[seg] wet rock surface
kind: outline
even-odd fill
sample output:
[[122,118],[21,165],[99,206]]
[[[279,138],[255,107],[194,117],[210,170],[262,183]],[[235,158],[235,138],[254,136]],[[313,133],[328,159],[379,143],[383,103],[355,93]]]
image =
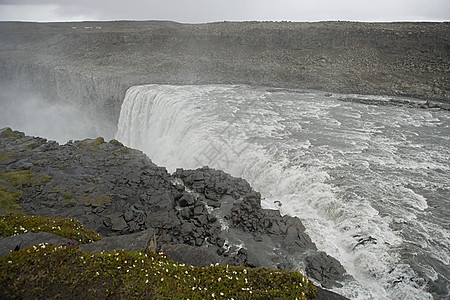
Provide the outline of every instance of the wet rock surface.
[[328,288],[340,283],[345,271],[338,261],[324,253],[319,252],[306,233],[302,224],[298,218],[280,215],[278,210],[261,209],[261,196],[244,180],[207,167],[195,170],[178,169],[174,174],[169,174],[166,169],[157,166],[142,152],[127,148],[117,141],[105,142],[102,138],[70,141],[64,146],[41,138],[26,136],[22,133],[3,128],[0,132],[0,171],[5,173],[28,170],[35,176],[45,177],[46,181],[33,181],[14,188],[23,193],[18,203],[26,214],[50,217],[73,217],[82,222],[85,226],[102,234],[105,238],[98,242],[79,246],[85,251],[94,252],[116,249],[135,250],[148,248],[166,252],[177,261],[203,266],[213,263],[306,270],[307,274]]

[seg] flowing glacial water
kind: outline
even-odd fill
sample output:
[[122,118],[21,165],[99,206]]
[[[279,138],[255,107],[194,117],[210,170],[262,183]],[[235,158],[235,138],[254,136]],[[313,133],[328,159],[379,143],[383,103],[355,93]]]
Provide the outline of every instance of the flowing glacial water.
[[[130,87],[122,105],[116,137],[129,146],[141,149],[156,163],[174,171],[176,167],[195,168],[207,165],[246,179],[263,197],[264,208],[280,209],[281,213],[299,217],[318,248],[338,259],[350,275],[342,287],[333,290],[352,299],[444,299],[449,297],[450,210],[450,114],[444,111],[385,105],[369,105],[338,100],[339,94],[327,98],[323,93],[229,85],[183,86],[158,85]],[[369,96],[370,102],[383,104],[388,100],[382,97]]]

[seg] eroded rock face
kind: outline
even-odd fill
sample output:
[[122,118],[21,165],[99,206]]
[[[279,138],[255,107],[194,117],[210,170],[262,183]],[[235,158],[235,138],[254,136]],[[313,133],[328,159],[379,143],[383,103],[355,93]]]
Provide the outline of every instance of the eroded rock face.
[[207,24],[179,24],[172,22],[102,22],[102,26],[93,30],[83,29],[87,24],[61,23],[0,22],[0,50],[3,54],[0,58],[0,95],[6,88],[15,94],[27,90],[44,98],[83,107],[86,114],[92,112],[92,119],[104,135],[113,134],[125,93],[130,86],[153,83],[190,84],[215,84],[232,83],[321,90],[329,92],[407,96],[449,103],[450,99],[448,82],[450,31],[448,22],[393,23],[328,22],[308,23],[266,22],[234,22]]
[[72,217],[78,219],[87,227],[97,231],[107,238],[96,243],[81,246],[84,250],[93,252],[111,249],[121,249],[136,250],[150,247],[157,251],[165,251],[179,261],[197,265],[207,265],[215,263],[287,269],[302,269],[325,286],[330,287],[342,278],[345,271],[338,261],[324,253],[318,252],[298,218],[280,215],[278,210],[261,209],[261,196],[244,180],[207,167],[195,170],[178,169],[174,174],[168,174],[165,168],[158,167],[142,152],[125,147],[115,140],[106,143],[102,138],[72,142],[62,145],[44,139],[26,136],[8,129],[0,131],[0,172],[26,171],[32,176],[28,182],[7,188],[23,193],[18,203],[27,214],[51,217]]

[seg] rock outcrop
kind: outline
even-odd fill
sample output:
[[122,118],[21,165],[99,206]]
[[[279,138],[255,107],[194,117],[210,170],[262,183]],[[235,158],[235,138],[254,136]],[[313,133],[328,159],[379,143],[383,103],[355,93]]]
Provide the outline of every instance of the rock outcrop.
[[28,232],[23,234],[18,235],[9,237],[0,238],[0,257],[8,254],[13,251],[17,251],[34,245],[40,244],[63,245],[77,245],[77,242],[73,240],[61,237],[60,236],[45,232],[41,232],[37,233]]
[[26,214],[50,217],[73,217],[82,222],[85,226],[102,234],[106,238],[97,242],[80,246],[83,250],[93,252],[111,249],[137,250],[150,247],[156,251],[162,250],[178,261],[202,266],[212,263],[271,267],[285,269],[303,269],[325,287],[332,287],[342,280],[345,271],[337,260],[317,250],[298,218],[280,215],[279,211],[262,209],[260,195],[244,180],[207,167],[195,170],[178,169],[174,174],[167,173],[166,169],[157,166],[143,153],[126,147],[116,140],[105,142],[102,138],[79,141],[71,141],[64,145],[34,137],[7,128],[0,130],[0,167],[2,190],[18,196],[17,203]]

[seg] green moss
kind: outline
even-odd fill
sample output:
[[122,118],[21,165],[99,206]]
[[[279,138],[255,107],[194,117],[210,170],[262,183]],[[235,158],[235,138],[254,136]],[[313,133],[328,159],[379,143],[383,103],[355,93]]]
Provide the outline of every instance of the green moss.
[[99,145],[104,144],[102,143],[106,143],[105,142],[103,137],[98,137],[92,144],[92,146],[96,147],[98,150]]
[[94,140],[92,139],[87,139],[80,141],[76,142],[76,145],[80,148],[86,151],[89,151],[98,150],[101,144],[105,143],[104,139],[103,137],[99,137]]
[[124,146],[124,144],[119,141],[115,139],[113,139],[109,141],[109,143],[114,145],[118,147],[119,148],[114,151],[117,151],[122,154],[126,154],[130,152],[130,148]]
[[130,149],[129,148],[124,146],[125,147],[119,148],[119,152],[122,154],[126,154],[130,152]]
[[6,212],[8,213],[15,214],[23,214],[22,208],[17,204],[17,201],[22,197],[23,193],[21,192],[17,192],[7,188],[1,184],[0,185],[0,208]]
[[162,254],[153,253],[149,251],[133,252],[114,251],[96,254],[88,254],[73,247],[40,245],[14,252],[0,259],[0,297],[9,298],[22,298],[26,296],[30,298],[80,298],[155,299],[301,299],[310,299],[315,296],[316,290],[311,281],[305,278],[301,273],[275,270],[225,266],[213,266],[205,268],[199,268],[176,263]]
[[0,154],[0,162],[15,158],[16,156],[16,154],[14,153],[12,153],[8,151],[1,151]]
[[76,142],[76,145],[80,148],[84,150],[88,150],[87,144],[88,146],[88,140],[83,140],[81,141]]
[[0,133],[0,137],[3,138],[13,139],[15,140],[23,137],[24,135],[24,134],[18,131],[14,131],[10,128],[6,128]]
[[31,184],[42,183],[48,182],[52,177],[48,175],[39,175],[35,174],[30,170],[23,170],[21,171],[17,171],[7,172],[5,173],[0,171],[0,182],[3,181],[7,182],[11,184],[16,187],[18,187],[22,185],[27,183]]
[[113,139],[109,141],[109,143],[117,146],[124,147],[124,145],[119,141],[115,139]]
[[16,187],[21,185],[25,183],[30,183],[32,182],[34,177],[32,172],[29,170],[25,170],[23,171],[15,171],[4,173],[0,173],[0,181],[5,181],[11,184]]
[[63,200],[68,201],[72,200],[74,196],[74,194],[70,193],[65,193],[61,196],[63,196]]
[[80,222],[72,218],[50,218],[39,216],[17,216],[7,215],[5,216],[0,216],[0,236],[11,236],[27,232],[47,232],[67,238],[75,240],[81,243],[86,243],[100,240],[101,236],[93,231],[85,228]]
[[39,147],[40,144],[37,142],[33,142],[29,144],[24,148],[27,150],[32,150],[38,147]]
[[17,203],[24,193],[20,190],[24,184],[32,184],[41,183],[49,181],[53,177],[46,175],[39,175],[33,174],[30,170],[14,171],[5,173],[0,170],[0,208],[4,210],[5,212],[15,214],[23,214],[21,207]]
[[89,195],[82,197],[81,201],[82,201],[83,204],[88,205],[103,205],[111,203],[111,199],[109,194],[100,194],[98,195]]

